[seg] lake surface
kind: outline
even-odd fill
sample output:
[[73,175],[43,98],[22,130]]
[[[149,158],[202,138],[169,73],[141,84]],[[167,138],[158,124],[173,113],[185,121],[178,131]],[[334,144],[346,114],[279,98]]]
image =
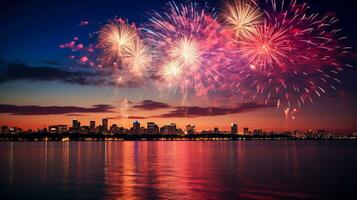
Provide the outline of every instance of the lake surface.
[[0,199],[150,199],[357,199],[357,141],[200,141],[120,141],[106,142],[0,142]]

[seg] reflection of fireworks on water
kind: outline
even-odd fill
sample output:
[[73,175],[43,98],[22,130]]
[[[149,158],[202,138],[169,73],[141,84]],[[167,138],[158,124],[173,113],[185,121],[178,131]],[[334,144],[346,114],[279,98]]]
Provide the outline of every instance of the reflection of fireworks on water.
[[219,75],[218,70],[223,63],[223,53],[220,49],[223,43],[221,34],[222,28],[220,24],[217,20],[213,11],[204,6],[201,9],[199,5],[192,3],[187,5],[181,4],[179,5],[174,2],[170,2],[163,13],[155,12],[151,18],[149,23],[145,27],[147,38],[155,48],[156,59],[157,83],[159,88],[168,86],[177,89],[182,92],[187,92],[187,90],[193,89],[197,95],[206,95],[209,91],[214,89],[214,83]]
[[308,4],[298,4],[296,0],[289,1],[291,3],[285,5],[284,1],[268,0],[260,6],[264,8],[266,17],[263,23],[256,26],[256,31],[242,38],[235,39],[236,45],[235,53],[239,52],[240,62],[235,65],[234,69],[236,73],[231,76],[231,80],[234,80],[240,94],[250,97],[254,100],[263,100],[267,105],[272,103],[279,107],[286,108],[299,107],[308,102],[313,102],[322,96],[330,90],[335,90],[340,81],[336,77],[343,70],[343,66],[338,62],[338,57],[349,48],[340,46],[339,43],[343,38],[337,37],[338,30],[334,29],[334,25],[337,21],[335,17],[322,16],[315,14],[308,14],[307,10]]

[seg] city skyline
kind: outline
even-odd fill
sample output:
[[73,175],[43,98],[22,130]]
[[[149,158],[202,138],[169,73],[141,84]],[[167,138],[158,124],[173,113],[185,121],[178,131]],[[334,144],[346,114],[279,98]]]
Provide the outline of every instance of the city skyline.
[[122,126],[114,122],[110,123],[111,121],[107,118],[103,118],[99,124],[92,120],[87,123],[84,123],[76,119],[72,119],[71,123],[66,123],[54,124],[36,129],[23,129],[20,127],[0,126],[1,130],[0,133],[7,134],[30,133],[53,133],[60,134],[65,133],[85,135],[92,134],[110,134],[149,135],[155,134],[164,135],[176,135],[199,134],[234,134],[238,135],[263,134],[275,134],[298,133],[303,135],[316,133],[323,134],[352,135],[356,135],[357,131],[351,132],[343,132],[328,130],[322,128],[316,129],[309,129],[305,130],[299,129],[286,130],[282,131],[266,130],[259,128],[251,128],[243,125],[239,125],[236,121],[231,123],[228,129],[221,129],[216,126],[212,126],[212,128],[206,129],[199,129],[197,125],[191,123],[181,127],[174,122],[160,125],[153,121],[148,120],[146,123],[142,123],[138,120],[133,120],[130,126]]

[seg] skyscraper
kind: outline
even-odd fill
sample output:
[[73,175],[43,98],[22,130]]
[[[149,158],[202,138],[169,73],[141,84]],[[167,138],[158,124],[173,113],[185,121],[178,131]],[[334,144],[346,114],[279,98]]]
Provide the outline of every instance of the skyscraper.
[[90,121],[90,129],[95,129],[95,121]]
[[80,122],[78,120],[74,119],[73,118],[72,125],[73,132],[78,133],[80,128]]
[[232,123],[231,126],[231,133],[233,134],[237,134],[238,132],[238,125],[234,123]]
[[249,133],[249,130],[246,126],[243,130],[243,134],[246,135],[250,134]]
[[96,130],[95,121],[90,121],[90,128],[89,132],[92,134],[96,132]]
[[108,119],[102,119],[102,125],[103,131],[108,131]]
[[133,134],[140,134],[140,122],[136,120],[136,121],[133,122],[133,127],[132,128]]

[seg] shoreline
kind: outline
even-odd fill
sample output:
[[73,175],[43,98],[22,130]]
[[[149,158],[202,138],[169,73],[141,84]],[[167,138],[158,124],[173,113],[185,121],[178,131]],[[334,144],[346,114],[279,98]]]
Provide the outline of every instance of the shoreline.
[[185,135],[140,135],[118,134],[71,134],[67,133],[63,134],[34,133],[32,134],[0,134],[0,141],[18,141],[22,142],[31,141],[94,141],[233,141],[256,140],[322,140],[357,140],[357,136],[322,136],[316,135],[312,136],[296,137],[288,135],[279,134],[269,135],[249,135],[227,134],[207,134]]

